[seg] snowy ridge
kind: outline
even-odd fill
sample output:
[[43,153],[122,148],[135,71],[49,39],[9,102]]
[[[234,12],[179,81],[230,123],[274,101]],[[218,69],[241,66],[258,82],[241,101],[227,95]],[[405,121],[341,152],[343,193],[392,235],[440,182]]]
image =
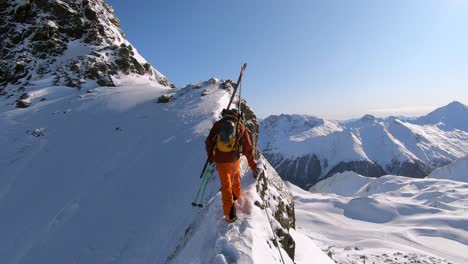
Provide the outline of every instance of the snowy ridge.
[[[366,263],[468,263],[468,185],[464,182],[433,178],[419,179],[390,175],[377,178],[367,178],[353,172],[345,172],[337,174],[318,183],[307,192],[291,184],[287,184],[293,193],[296,208],[297,228],[309,236],[338,263],[353,263],[365,259]],[[462,159],[448,166],[453,170],[457,167],[462,170],[466,162]],[[449,171],[441,169],[439,173]]]
[[443,167],[437,169],[432,172],[427,178],[446,179],[464,182],[468,184],[468,156],[465,157],[457,160],[450,164]]
[[[241,221],[229,227],[222,219],[221,201],[218,194],[219,182],[216,175],[208,187],[206,196],[211,205],[201,211],[191,207],[200,180],[198,176],[205,157],[203,142],[210,128],[231,96],[221,80],[213,79],[180,89],[170,89],[161,85],[130,85],[111,88],[100,87],[87,90],[64,89],[64,87],[50,87],[37,90],[35,95],[48,99],[25,109],[0,109],[0,176],[0,234],[0,263],[102,263],[111,262],[134,263],[162,263],[166,262],[221,263],[235,259],[250,260],[254,263],[279,263],[277,249],[272,244],[265,213],[252,203],[259,198],[250,173],[242,177],[246,200],[240,206]],[[308,250],[314,243],[291,228],[291,234],[296,239],[296,263],[308,263],[311,258],[328,259],[318,248],[312,253]],[[268,211],[273,212],[289,198],[278,196]],[[269,185],[271,193],[276,193],[283,184],[277,175],[277,185]],[[199,244],[207,243],[213,251],[191,250]],[[170,95],[169,103],[157,103],[162,95]],[[276,175],[267,163],[269,177]],[[205,234],[206,241],[198,236]],[[187,235],[187,243],[181,243]]]
[[[220,192],[208,202],[208,208],[203,210],[198,218],[190,228],[186,231],[187,237],[182,238],[176,251],[167,259],[166,263],[187,263],[187,259],[191,263],[215,263],[219,264],[232,263],[282,263],[280,255],[272,241],[272,231],[268,223],[268,219],[263,210],[254,204],[255,201],[263,201],[257,192],[257,185],[253,179],[251,172],[243,175],[242,182],[242,196],[236,203],[239,220],[232,224],[228,224],[223,220],[221,197]],[[333,263],[309,238],[299,232],[291,230],[294,240],[298,241],[295,258],[294,262],[289,258],[287,252],[280,248],[282,255],[287,263]],[[267,178],[279,178],[274,170],[267,162],[263,160],[267,166],[266,172]],[[267,207],[268,214],[273,221],[273,225],[279,226],[278,222],[272,217],[273,211]],[[241,160],[244,173],[248,166],[246,160]],[[270,192],[276,190],[270,188]]]
[[271,116],[261,121],[259,147],[283,178],[297,184],[303,188],[315,183],[321,179],[346,170],[353,170],[367,176],[380,176],[390,173],[415,177],[423,177],[429,174],[433,169],[449,163],[468,154],[468,131],[457,129],[448,130],[447,127],[460,127],[458,122],[468,117],[468,111],[457,111],[465,107],[458,103],[453,103],[436,111],[444,113],[446,123],[442,128],[440,124],[423,124],[421,120],[417,121],[403,121],[396,118],[382,119],[367,115],[358,120],[346,122],[335,121],[306,116],[292,115]]
[[338,173],[329,178],[319,182],[310,188],[309,191],[315,193],[334,193],[341,196],[348,197],[352,196],[364,186],[374,179],[367,177],[363,176],[351,171],[345,171],[347,172]]

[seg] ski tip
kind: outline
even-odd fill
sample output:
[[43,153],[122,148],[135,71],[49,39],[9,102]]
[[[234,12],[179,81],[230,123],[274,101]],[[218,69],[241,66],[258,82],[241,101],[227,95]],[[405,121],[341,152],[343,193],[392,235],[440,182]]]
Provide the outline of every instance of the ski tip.
[[247,66],[247,63],[244,63],[241,69],[241,75],[243,75]]

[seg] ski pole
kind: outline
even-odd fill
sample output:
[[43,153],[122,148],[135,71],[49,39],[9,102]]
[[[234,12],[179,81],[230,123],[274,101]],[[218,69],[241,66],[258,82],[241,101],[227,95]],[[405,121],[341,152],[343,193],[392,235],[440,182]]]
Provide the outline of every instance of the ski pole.
[[205,171],[209,162],[209,159],[207,159],[204,165],[201,173],[200,178],[202,178],[205,173]]
[[198,204],[196,203],[198,200],[198,198],[200,194],[203,184],[204,186],[206,175],[206,168],[207,164],[205,164],[205,166],[202,172],[202,178],[203,178],[201,183],[200,183],[196,197],[194,201],[193,203],[192,201],[192,206],[198,206]]
[[208,183],[208,182],[211,177],[213,171],[213,167],[211,163],[210,166],[208,168],[206,175],[205,182],[203,187],[202,194],[200,200],[200,204],[199,202],[198,207],[203,208],[203,202],[205,194],[206,187]]
[[209,173],[212,167],[212,163],[209,163],[209,166],[207,170],[206,166],[203,174],[202,173],[203,177],[202,181],[198,189],[198,191],[195,200],[192,204],[193,207],[197,207],[195,206],[201,207],[200,204],[197,203],[199,195],[203,188],[203,193],[202,197],[204,194],[204,190],[206,187],[207,181],[208,183],[208,178],[210,177],[211,173]]

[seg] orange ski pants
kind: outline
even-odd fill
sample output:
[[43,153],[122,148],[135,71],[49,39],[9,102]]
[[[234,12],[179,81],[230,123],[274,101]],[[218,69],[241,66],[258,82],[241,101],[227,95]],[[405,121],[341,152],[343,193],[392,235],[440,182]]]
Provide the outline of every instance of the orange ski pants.
[[[224,215],[229,216],[231,208],[234,203],[233,194],[239,199],[241,191],[240,176],[240,160],[238,159],[234,164],[233,162],[227,163],[216,163],[217,168],[221,184],[222,199],[223,203]],[[232,184],[232,182],[233,164],[234,166],[234,180]]]

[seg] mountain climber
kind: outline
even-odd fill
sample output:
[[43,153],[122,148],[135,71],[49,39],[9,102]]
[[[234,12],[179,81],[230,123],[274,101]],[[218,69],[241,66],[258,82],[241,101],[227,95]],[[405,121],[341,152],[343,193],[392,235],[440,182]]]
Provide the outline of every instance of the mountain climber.
[[249,166],[252,170],[254,178],[257,178],[258,173],[256,161],[254,160],[253,148],[250,137],[245,127],[239,119],[239,115],[236,109],[229,110],[224,109],[222,113],[223,118],[215,123],[211,129],[209,135],[205,141],[208,158],[210,162],[215,162],[218,172],[221,184],[222,197],[224,213],[226,221],[233,222],[237,219],[236,210],[234,203],[241,195],[240,174],[240,153],[246,156]]

